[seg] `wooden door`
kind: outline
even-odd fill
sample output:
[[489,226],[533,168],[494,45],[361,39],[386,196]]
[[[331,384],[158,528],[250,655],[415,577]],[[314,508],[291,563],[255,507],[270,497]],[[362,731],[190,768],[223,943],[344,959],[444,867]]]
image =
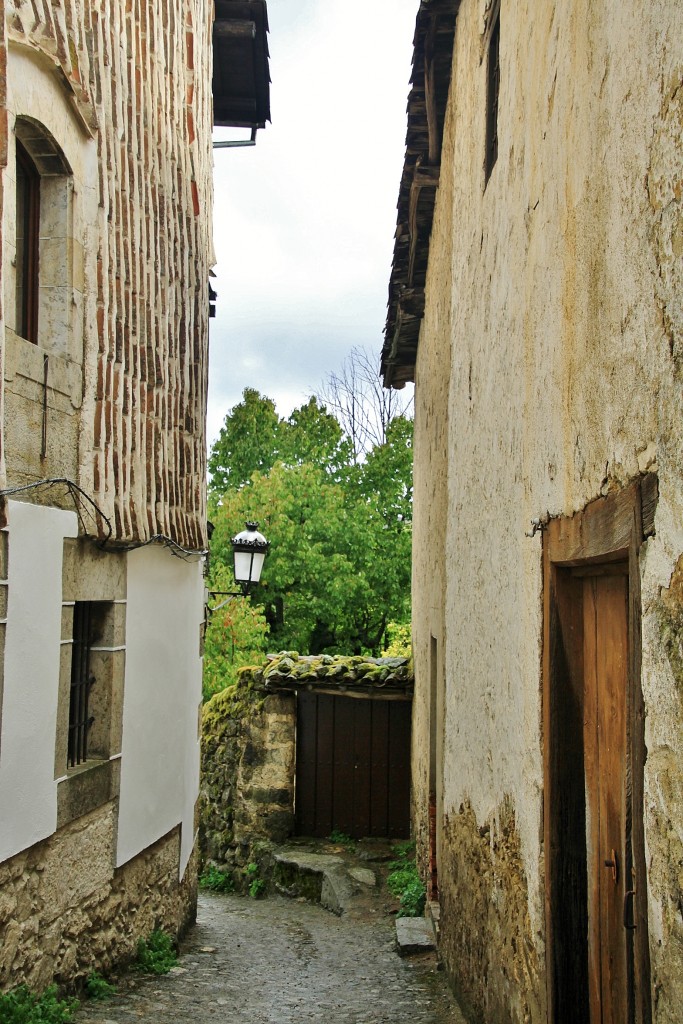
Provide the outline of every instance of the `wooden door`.
[[295,811],[297,835],[328,837],[335,830],[355,838],[371,837],[408,838],[410,826],[410,765],[411,701],[363,699],[315,693],[298,693]]
[[584,745],[586,816],[586,845],[588,893],[588,967],[590,1024],[624,1024],[629,1018],[628,932],[624,922],[624,904],[632,867],[627,857],[630,841],[627,831],[626,801],[628,660],[628,577],[626,567],[622,572],[604,569],[609,575],[586,576],[583,581]]
[[543,555],[544,565],[544,827],[548,1024],[652,1024],[648,923],[647,875],[643,817],[645,746],[645,716],[641,682],[640,548],[653,531],[658,492],[656,476],[648,475],[621,490],[595,500],[581,512],[551,520],[544,533]]

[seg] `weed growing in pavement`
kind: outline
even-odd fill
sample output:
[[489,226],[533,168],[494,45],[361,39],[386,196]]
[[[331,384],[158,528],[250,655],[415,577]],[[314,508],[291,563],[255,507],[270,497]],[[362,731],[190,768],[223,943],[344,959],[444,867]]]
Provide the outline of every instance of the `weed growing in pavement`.
[[73,1014],[79,1004],[77,998],[63,999],[58,998],[56,985],[50,986],[40,996],[33,993],[23,985],[8,992],[0,995],[0,1021],[4,1024],[69,1024],[73,1019]]
[[209,864],[204,871],[199,877],[199,887],[204,890],[227,893],[234,893],[234,882],[232,876],[228,873],[219,869],[214,864]]
[[386,883],[391,893],[400,900],[400,908],[397,917],[420,917],[424,911],[426,896],[425,886],[419,876],[415,862],[415,842],[406,842],[394,846],[397,858],[389,863],[390,872],[387,878]]
[[333,843],[343,846],[347,851],[352,852],[356,849],[356,841],[344,832],[334,828],[329,837],[329,840]]
[[161,929],[155,929],[151,934],[148,940],[139,939],[137,949],[137,958],[134,968],[142,972],[159,975],[167,973],[173,967],[177,965],[178,961],[173,939]]
[[92,972],[86,979],[84,987],[84,992],[89,999],[98,1000],[102,1000],[112,997],[116,992],[116,987],[96,972]]
[[266,884],[264,880],[258,877],[259,868],[257,863],[252,862],[245,866],[244,873],[246,877],[250,882],[248,889],[249,894],[252,898],[257,899],[265,892]]

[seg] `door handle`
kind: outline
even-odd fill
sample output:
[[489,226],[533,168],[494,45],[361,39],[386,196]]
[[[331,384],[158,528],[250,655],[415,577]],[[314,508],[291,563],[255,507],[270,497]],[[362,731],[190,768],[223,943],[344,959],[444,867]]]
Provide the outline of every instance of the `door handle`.
[[616,885],[618,881],[618,860],[616,851],[612,848],[611,853],[611,859],[604,859],[604,866],[610,868],[611,868],[612,878]]
[[637,926],[635,923],[628,923],[633,921],[633,913],[635,890],[633,889],[625,891],[623,905],[623,925],[626,930],[635,930]]

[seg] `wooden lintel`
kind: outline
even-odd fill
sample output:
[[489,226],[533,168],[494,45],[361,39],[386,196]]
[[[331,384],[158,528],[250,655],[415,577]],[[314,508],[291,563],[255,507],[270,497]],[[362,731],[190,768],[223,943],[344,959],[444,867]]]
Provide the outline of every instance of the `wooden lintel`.
[[256,25],[254,21],[236,20],[225,20],[221,19],[215,21],[213,31],[215,37],[224,38],[244,38],[255,39],[256,35]]
[[390,701],[413,701],[412,693],[388,691],[381,688],[365,690],[351,689],[342,690],[338,687],[334,688],[324,688],[314,684],[313,685],[302,682],[295,684],[278,686],[277,689],[269,689],[267,693],[272,694],[287,692],[307,691],[309,685],[311,685],[310,693],[361,699],[374,699]]
[[633,530],[637,529],[637,546],[654,531],[654,518],[658,495],[656,474],[650,474],[634,481],[620,492],[595,499],[582,511],[569,518],[553,519],[548,525],[548,549],[551,562],[561,565],[570,565],[598,558],[603,561],[616,560],[627,557]]

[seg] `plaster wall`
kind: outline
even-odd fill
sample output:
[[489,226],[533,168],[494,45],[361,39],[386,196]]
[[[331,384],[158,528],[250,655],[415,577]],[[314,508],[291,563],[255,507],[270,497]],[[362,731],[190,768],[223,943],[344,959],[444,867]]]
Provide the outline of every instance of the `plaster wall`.
[[78,525],[75,513],[46,508],[18,502],[9,502],[9,573],[3,686],[1,691],[0,774],[0,806],[2,810],[2,826],[0,830],[0,862],[52,834],[57,826],[57,783],[55,779],[55,744],[58,710],[62,598],[62,555],[65,537],[76,537]]
[[162,547],[150,546],[128,554],[125,687],[124,692],[120,800],[116,863],[122,865],[175,826],[181,823],[181,878],[192,851],[195,835],[194,818],[199,786],[199,728],[201,697],[201,672],[200,639],[203,616],[204,585],[201,561],[186,561]]
[[[683,849],[682,699],[673,651],[681,636],[664,641],[662,602],[677,607],[675,570],[683,548],[683,419],[682,204],[683,43],[680,32],[681,3],[567,4],[501,3],[499,154],[488,183],[484,179],[487,7],[485,0],[463,0],[458,13],[451,91],[417,371],[416,414],[416,482],[438,466],[444,438],[440,418],[448,417],[448,512],[440,520],[446,567],[445,609],[444,855],[461,886],[446,897],[445,944],[451,972],[458,976],[457,951],[483,929],[481,957],[458,975],[475,1017],[499,1021],[544,1021],[543,794],[541,707],[542,602],[541,536],[526,537],[532,517],[568,515],[646,471],[658,471],[660,490],[655,536],[641,550],[643,619],[643,686],[646,708],[645,814],[655,1021],[677,1021],[682,1000],[680,872],[674,882],[669,864],[680,863]],[[419,779],[424,777],[425,644],[434,600],[430,573],[417,574],[415,604],[418,748],[414,759]],[[499,910],[486,924],[461,900],[468,856],[475,843],[483,846],[488,897]],[[442,395],[442,366],[431,360],[441,344],[451,371],[447,404]],[[416,510],[416,550],[423,551],[428,511]],[[523,906],[511,924],[504,907],[521,892]],[[416,483],[416,506],[430,497],[425,483]]]
[[[437,196],[432,230],[430,251],[437,254],[430,265],[424,320],[416,367],[414,447],[414,494],[412,592],[413,655],[416,679],[422,680],[414,694],[412,728],[412,821],[419,857],[426,875],[428,869],[429,831],[428,814],[430,791],[436,784],[437,826],[437,849],[440,849],[443,818],[443,771],[445,651],[446,630],[445,615],[446,569],[444,524],[448,521],[448,398],[450,378],[450,343],[452,331],[451,260],[441,256],[450,252],[454,228],[453,180],[450,176],[442,180]],[[448,115],[444,128],[443,151],[450,154],[454,148],[453,117]]]

